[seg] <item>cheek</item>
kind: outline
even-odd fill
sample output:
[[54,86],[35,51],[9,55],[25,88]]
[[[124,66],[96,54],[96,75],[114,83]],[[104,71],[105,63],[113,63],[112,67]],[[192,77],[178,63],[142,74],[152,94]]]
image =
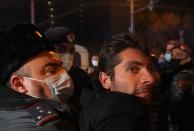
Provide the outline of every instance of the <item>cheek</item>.
[[44,88],[42,91],[42,96],[45,98],[52,98],[52,94],[50,89],[47,87],[48,88]]
[[37,96],[41,98],[50,98],[51,96],[51,92],[49,88],[45,83],[32,81],[33,82],[29,82],[28,85],[29,89],[28,87],[28,91]]
[[129,94],[133,94],[135,89],[138,84],[138,75],[136,74],[132,74],[134,73],[128,72],[129,71],[122,69],[124,68],[116,68],[115,71],[114,77],[115,76],[114,82],[114,86],[115,90],[117,90],[121,92]]
[[134,79],[133,81],[133,78],[129,77],[120,77],[116,79],[115,78],[114,85],[115,86],[113,86],[115,90],[119,91],[120,92],[129,94],[133,94],[136,87],[136,83]]
[[34,86],[33,82],[28,81],[24,81],[24,83],[23,83],[25,87],[28,92],[29,93],[33,93],[35,91],[33,91],[35,87]]

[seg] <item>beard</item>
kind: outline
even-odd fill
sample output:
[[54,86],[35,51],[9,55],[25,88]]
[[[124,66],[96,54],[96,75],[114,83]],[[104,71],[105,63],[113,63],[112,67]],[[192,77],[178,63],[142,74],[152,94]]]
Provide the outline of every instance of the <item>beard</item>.
[[137,88],[134,90],[134,94],[146,93],[150,93],[152,91],[152,87],[150,86],[142,86],[144,87]]
[[152,87],[150,86],[145,86],[137,89],[135,89],[134,94],[134,96],[135,96],[144,104],[148,106],[151,105],[152,101]]
[[119,84],[114,82],[113,83],[112,87],[110,91],[119,92],[135,96],[138,100],[144,104],[149,106],[151,104],[152,98],[152,87],[151,85],[147,85],[139,87],[140,88],[135,88],[133,91],[131,86],[130,88],[128,85],[119,83]]

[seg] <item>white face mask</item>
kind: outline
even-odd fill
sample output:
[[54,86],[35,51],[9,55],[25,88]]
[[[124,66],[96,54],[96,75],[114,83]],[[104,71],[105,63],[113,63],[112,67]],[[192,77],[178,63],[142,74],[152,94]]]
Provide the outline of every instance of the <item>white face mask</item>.
[[73,65],[73,60],[74,58],[72,54],[65,53],[63,54],[59,54],[60,57],[63,62],[63,65],[66,70],[69,71]]
[[170,52],[166,52],[164,56],[164,59],[169,62],[172,58],[172,57]]
[[[43,80],[39,80],[34,78],[22,77],[25,78],[37,81],[43,82],[47,84],[52,93],[52,97],[53,97],[52,99],[58,100],[63,103],[64,102],[68,99],[73,95],[74,89],[73,83],[70,77],[67,73],[67,72],[63,70],[64,71],[61,71],[56,74],[52,75],[47,78]],[[34,95],[33,97],[35,97]]]
[[91,61],[93,66],[96,67],[98,66],[98,60],[93,60]]

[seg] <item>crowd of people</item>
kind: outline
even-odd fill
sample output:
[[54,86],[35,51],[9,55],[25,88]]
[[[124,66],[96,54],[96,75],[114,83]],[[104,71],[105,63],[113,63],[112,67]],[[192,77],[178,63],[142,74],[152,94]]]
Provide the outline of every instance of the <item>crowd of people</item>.
[[189,131],[194,129],[193,124],[194,110],[194,75],[191,52],[187,45],[177,40],[168,40],[165,45],[165,51],[157,58],[151,55],[142,38],[138,34],[126,33],[122,33],[114,35],[104,43],[99,53],[91,56],[91,62],[92,66],[85,71],[79,67],[73,65],[74,62],[76,38],[74,32],[68,28],[63,26],[51,27],[47,31],[43,32],[35,25],[28,23],[22,23],[13,26],[1,33],[0,40],[0,44],[2,47],[0,54],[1,61],[0,66],[0,131],[11,131],[15,130],[22,131],[45,131],[49,130],[56,131],[149,131]]
[[[183,131],[193,130],[194,129],[192,125],[194,124],[193,118],[194,114],[192,110],[193,108],[194,110],[194,80],[193,82],[194,75],[193,64],[191,56],[191,51],[187,45],[177,40],[172,39],[174,40],[169,40],[166,42],[164,54],[161,54],[159,60],[158,60],[160,71],[161,77],[162,79],[160,91],[161,93],[161,103],[163,109],[161,114],[163,115],[161,120],[163,120],[164,121],[160,123],[165,123],[162,130],[166,130],[164,128],[168,128],[169,124],[171,125],[171,126],[174,130]],[[167,121],[171,123],[167,123],[166,124]]]

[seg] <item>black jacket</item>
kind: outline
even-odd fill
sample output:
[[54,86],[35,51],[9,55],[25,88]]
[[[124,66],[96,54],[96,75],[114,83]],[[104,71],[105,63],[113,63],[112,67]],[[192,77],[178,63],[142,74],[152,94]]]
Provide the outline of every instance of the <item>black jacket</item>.
[[127,94],[120,93],[107,91],[102,89],[102,90],[95,91],[97,90],[84,89],[82,93],[81,100],[81,110],[79,123],[80,127],[80,131],[147,131],[148,129],[147,113],[146,109],[143,104],[138,101],[134,96],[131,96]]
[[[74,93],[72,97],[70,98],[69,102],[71,105],[73,114],[77,121],[79,119],[78,116],[79,118],[80,104],[80,97],[81,93],[84,88],[92,88],[92,83],[90,78],[88,74],[83,70],[78,67],[72,67],[68,72],[71,77],[73,81],[74,87]],[[78,126],[78,121],[76,123]]]
[[70,100],[70,103],[77,108],[79,108],[75,110],[79,110],[80,102],[79,104],[80,97],[82,90],[82,89],[86,88],[90,88],[92,87],[92,83],[89,75],[83,70],[77,67],[72,67],[68,72],[71,77],[73,81],[74,85],[75,88],[74,93]]
[[17,92],[13,91],[7,87],[0,87],[0,130],[3,131],[56,131],[73,131],[74,127],[73,120],[67,111],[58,102],[50,100],[41,100],[17,93]]

